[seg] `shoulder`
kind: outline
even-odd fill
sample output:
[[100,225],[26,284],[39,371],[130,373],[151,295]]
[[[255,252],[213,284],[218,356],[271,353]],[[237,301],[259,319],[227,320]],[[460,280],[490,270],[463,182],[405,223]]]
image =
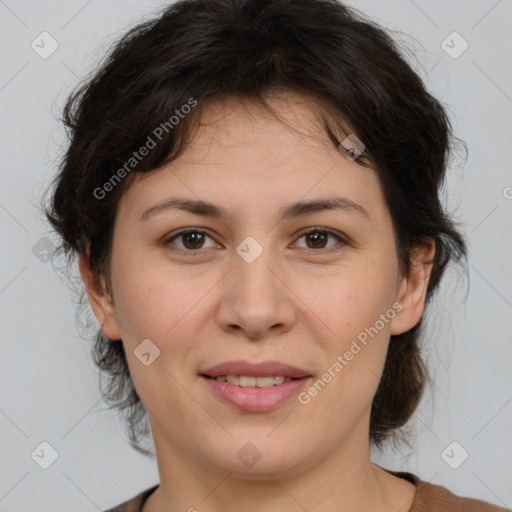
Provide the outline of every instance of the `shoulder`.
[[456,495],[443,486],[432,484],[419,480],[417,487],[417,496],[411,512],[417,512],[428,511],[432,512],[439,511],[470,512],[505,512],[511,510],[480,500]]
[[415,497],[409,512],[510,512],[512,509],[504,508],[494,504],[476,499],[458,496],[443,486],[429,483],[422,480],[415,475],[405,472],[397,472],[381,468],[394,475],[412,482],[417,488]]
[[140,512],[144,503],[158,486],[158,484],[152,487],[145,490],[128,500],[112,508],[103,512]]
[[[457,496],[446,488],[440,485],[431,484],[420,479],[416,476],[410,473],[404,472],[397,472],[382,468],[386,471],[394,475],[412,482],[417,488],[416,495],[409,512],[511,512],[512,510],[495,505],[481,500],[465,497]],[[140,512],[143,504],[158,485],[145,490],[128,500],[104,512]]]

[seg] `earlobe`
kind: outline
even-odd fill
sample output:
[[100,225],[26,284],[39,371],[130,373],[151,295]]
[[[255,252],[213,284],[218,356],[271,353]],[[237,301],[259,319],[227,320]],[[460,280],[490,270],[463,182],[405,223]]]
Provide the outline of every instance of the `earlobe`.
[[424,311],[428,285],[433,264],[435,251],[435,242],[431,238],[414,247],[411,256],[411,267],[409,275],[402,278],[396,299],[401,304],[402,308],[392,321],[390,333],[393,335],[401,334],[413,328],[420,320]]
[[114,303],[112,298],[107,292],[103,276],[98,276],[91,268],[88,255],[82,252],[79,257],[79,269],[86,288],[91,307],[104,335],[110,339],[116,340],[121,338],[121,332],[117,321]]

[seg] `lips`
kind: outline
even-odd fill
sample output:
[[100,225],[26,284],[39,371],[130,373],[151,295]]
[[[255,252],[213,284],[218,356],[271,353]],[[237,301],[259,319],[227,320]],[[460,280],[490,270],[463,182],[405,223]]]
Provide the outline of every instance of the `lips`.
[[250,376],[254,377],[277,376],[281,376],[296,379],[300,379],[311,376],[307,371],[288,364],[275,361],[271,361],[258,363],[251,363],[241,360],[236,361],[230,361],[224,362],[212,367],[199,372],[201,375],[212,378],[231,375],[236,376]]
[[[213,394],[237,409],[252,412],[264,412],[273,410],[289,401],[303,389],[312,376],[307,370],[276,361],[270,361],[258,363],[251,363],[242,360],[225,362],[199,372],[202,381]],[[273,377],[274,383],[266,382]]]

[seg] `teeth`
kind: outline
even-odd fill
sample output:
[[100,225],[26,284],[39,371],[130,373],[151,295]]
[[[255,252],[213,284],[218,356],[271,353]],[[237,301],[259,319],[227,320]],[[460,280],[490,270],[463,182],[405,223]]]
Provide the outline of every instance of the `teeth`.
[[239,385],[239,377],[235,376],[232,376],[228,375],[230,376],[226,376],[226,381],[231,384],[235,385]]
[[264,376],[260,377],[248,376],[239,376],[230,375],[226,376],[219,376],[215,379],[222,382],[227,382],[231,384],[246,388],[250,387],[254,387],[265,388],[291,381],[293,379],[289,377],[279,376]]

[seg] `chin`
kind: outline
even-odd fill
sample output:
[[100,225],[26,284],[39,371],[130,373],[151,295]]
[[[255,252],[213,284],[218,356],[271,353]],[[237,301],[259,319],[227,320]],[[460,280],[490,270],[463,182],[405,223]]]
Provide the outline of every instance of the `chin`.
[[232,477],[251,480],[273,480],[272,477],[285,476],[290,476],[307,466],[306,460],[307,454],[298,452],[297,447],[304,443],[295,442],[289,438],[277,437],[271,440],[267,436],[271,430],[266,429],[265,434],[258,436],[236,436],[225,443],[220,452],[218,443],[214,449],[198,456],[202,461],[207,460],[220,471],[232,473]]

